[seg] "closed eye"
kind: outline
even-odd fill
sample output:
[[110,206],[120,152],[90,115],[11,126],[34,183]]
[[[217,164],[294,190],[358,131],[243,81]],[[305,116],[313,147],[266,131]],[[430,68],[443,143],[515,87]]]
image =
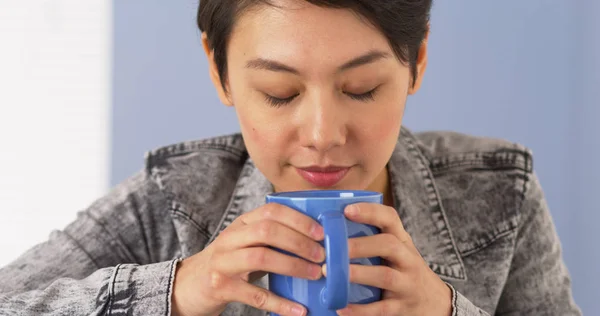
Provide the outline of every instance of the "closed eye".
[[352,99],[359,101],[367,102],[370,101],[374,101],[374,96],[377,90],[377,88],[362,94],[354,94],[346,92],[344,93]]
[[[300,94],[296,94],[286,98],[280,98],[265,94],[266,100],[269,105],[273,107],[280,107],[288,104],[292,102]],[[374,96],[377,91],[378,86],[372,90],[365,93],[359,94],[355,94],[347,92],[343,92],[349,97],[354,100],[365,102],[374,101]]]
[[265,95],[266,97],[266,101],[273,107],[280,107],[284,105],[286,105],[292,102],[299,94],[295,94],[295,95],[285,98],[279,98],[269,95]]

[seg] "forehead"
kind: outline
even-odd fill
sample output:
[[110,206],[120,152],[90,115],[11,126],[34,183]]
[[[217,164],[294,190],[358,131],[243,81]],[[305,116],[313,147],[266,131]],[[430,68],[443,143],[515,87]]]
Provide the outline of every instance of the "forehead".
[[272,1],[272,5],[261,4],[243,13],[239,16],[231,36],[229,44],[229,56],[236,58],[265,58],[279,60],[299,65],[311,65],[327,67],[333,65],[339,66],[340,63],[373,50],[392,52],[388,42],[384,35],[366,19],[349,9],[341,9],[316,6],[302,0],[279,0]]

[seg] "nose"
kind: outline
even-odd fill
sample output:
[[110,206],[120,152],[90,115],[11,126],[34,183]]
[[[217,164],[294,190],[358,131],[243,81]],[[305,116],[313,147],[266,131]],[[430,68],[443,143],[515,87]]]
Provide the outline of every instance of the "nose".
[[346,143],[347,135],[347,114],[342,106],[336,102],[335,97],[329,97],[321,96],[310,99],[307,103],[301,105],[299,111],[300,120],[299,137],[302,146],[323,153],[329,151],[333,148],[342,146]]

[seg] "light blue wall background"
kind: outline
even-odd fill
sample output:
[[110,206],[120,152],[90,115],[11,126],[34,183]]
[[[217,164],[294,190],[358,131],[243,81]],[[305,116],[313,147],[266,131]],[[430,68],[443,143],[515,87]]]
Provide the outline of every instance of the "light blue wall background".
[[[414,130],[449,129],[473,134],[505,138],[522,143],[534,149],[535,167],[544,187],[563,244],[565,260],[572,274],[575,298],[587,315],[595,314],[599,308],[600,278],[596,265],[600,262],[600,234],[595,226],[600,224],[600,214],[596,205],[600,180],[600,127],[596,123],[600,118],[600,1],[532,0],[480,1],[474,0],[436,1],[432,16],[432,33],[430,39],[430,64],[422,91],[410,100],[404,124]],[[197,0],[168,2],[155,0],[114,1],[115,30],[112,183],[116,183],[142,168],[144,151],[169,143],[238,131],[234,111],[219,104],[208,77],[206,63],[199,41],[199,34],[194,24]]]

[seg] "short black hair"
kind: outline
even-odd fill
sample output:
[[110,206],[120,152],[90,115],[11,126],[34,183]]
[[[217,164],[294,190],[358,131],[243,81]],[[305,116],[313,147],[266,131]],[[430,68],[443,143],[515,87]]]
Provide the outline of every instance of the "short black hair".
[[[417,78],[417,71],[416,66],[419,50],[429,28],[429,23],[432,0],[304,0],[310,3],[321,7],[342,8],[349,9],[364,17],[384,34],[398,59],[409,66],[414,84]],[[214,58],[223,88],[226,89],[227,73],[227,46],[236,20],[243,12],[258,4],[264,4],[273,5],[267,0],[200,0],[197,18],[197,24],[201,31],[206,33],[208,40],[209,48],[214,51]]]

